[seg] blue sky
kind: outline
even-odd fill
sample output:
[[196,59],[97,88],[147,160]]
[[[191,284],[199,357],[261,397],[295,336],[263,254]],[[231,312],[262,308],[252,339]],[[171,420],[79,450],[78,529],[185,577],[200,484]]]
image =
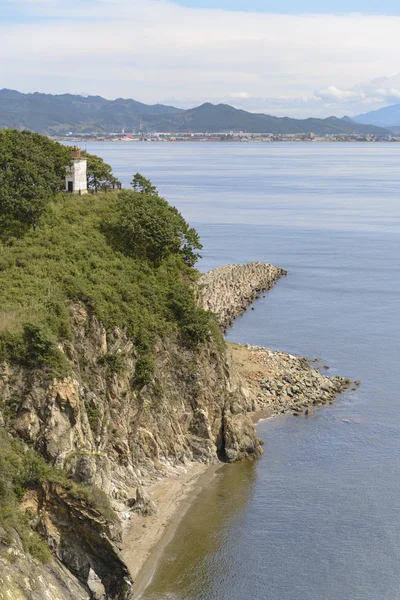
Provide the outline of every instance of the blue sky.
[[[351,13],[400,16],[400,0],[272,0],[168,0],[173,4],[187,8],[218,9],[229,11],[237,11],[265,13],[298,15],[303,14],[335,14],[340,15]],[[0,0],[0,18],[2,22],[13,22],[17,23],[41,20],[52,17],[51,12],[47,16],[43,11],[39,17],[35,13],[35,7],[40,4],[40,0]],[[92,17],[96,19],[96,0],[81,0],[81,5],[93,8]],[[54,3],[48,0],[44,3],[50,7]]]
[[149,103],[162,102],[186,108],[205,102],[228,103],[245,110],[298,117],[350,116],[400,102],[400,0],[59,0],[0,0],[0,86],[28,92],[99,94],[107,98],[126,97]]
[[356,12],[372,14],[400,15],[400,0],[175,0],[176,4],[187,7],[208,8],[220,8],[228,10],[238,10],[248,12],[254,12],[295,14],[306,13],[341,14],[351,12]]

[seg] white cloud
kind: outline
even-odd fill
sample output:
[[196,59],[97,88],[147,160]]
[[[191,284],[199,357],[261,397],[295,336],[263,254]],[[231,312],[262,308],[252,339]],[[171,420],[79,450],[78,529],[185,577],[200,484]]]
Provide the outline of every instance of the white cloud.
[[230,96],[233,99],[248,99],[251,97],[249,93],[247,92],[233,92],[235,93],[231,93]]
[[332,85],[320,90],[319,94],[321,98],[331,99],[338,100],[346,100],[350,98],[354,98],[357,97],[357,93],[351,90],[342,90]]
[[[185,106],[208,100],[225,101],[249,110],[304,116],[360,112],[360,108],[387,103],[400,96],[400,80],[396,73],[400,57],[400,17],[350,15],[344,16],[320,15],[274,15],[184,8],[163,0],[13,0],[9,3],[26,16],[46,17],[32,22],[0,24],[1,85],[26,91],[77,92],[82,89],[111,98],[121,96],[132,97],[145,102],[173,99]],[[385,72],[392,73],[388,78],[379,78]]]

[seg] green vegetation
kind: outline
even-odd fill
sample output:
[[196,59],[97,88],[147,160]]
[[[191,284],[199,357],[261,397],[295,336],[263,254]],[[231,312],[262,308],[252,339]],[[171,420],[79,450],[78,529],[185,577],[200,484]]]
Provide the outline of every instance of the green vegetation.
[[71,156],[68,149],[59,144],[55,143],[40,135],[27,132],[19,132],[15,130],[0,130],[0,229],[15,229],[16,224],[36,227],[49,202],[57,192],[64,189],[66,167],[71,163]]
[[123,371],[125,366],[125,362],[126,354],[121,352],[113,354],[110,353],[101,358],[98,362],[102,365],[106,366],[109,373],[112,374],[117,374]]
[[108,190],[108,189],[120,187],[120,182],[112,173],[112,168],[99,157],[82,151],[82,157],[87,158],[87,177],[88,191],[97,192],[100,190]]
[[187,266],[193,267],[200,255],[194,252],[202,247],[197,232],[188,225],[176,208],[169,205],[167,201],[159,196],[156,189],[149,180],[137,174],[133,181],[134,191],[124,190],[119,194],[117,204],[117,219],[110,223],[109,231],[116,246],[127,255],[144,259],[158,267],[168,256],[181,256]]
[[17,532],[21,539],[24,550],[42,562],[47,562],[50,558],[51,554],[47,545],[32,528],[29,517],[21,508],[20,504],[28,490],[38,489],[43,482],[50,482],[58,484],[72,496],[87,503],[95,509],[105,518],[113,521],[116,517],[105,494],[97,488],[77,484],[70,479],[65,472],[48,465],[45,460],[21,441],[11,438],[3,427],[0,427],[0,542],[9,545],[11,542],[13,530]]
[[24,324],[22,331],[19,335],[12,334],[6,331],[0,334],[0,359],[9,359],[12,363],[16,363],[31,369],[41,369],[54,376],[61,376],[66,374],[68,370],[68,364],[66,358],[51,340],[46,336],[45,329],[41,329],[37,326],[30,324]]
[[[49,205],[39,227],[26,233],[22,239],[12,238],[2,245],[0,256],[0,356],[30,367],[50,367],[57,372],[63,365],[56,345],[58,340],[68,339],[70,335],[70,304],[81,300],[109,329],[115,326],[125,327],[143,353],[150,354],[156,337],[175,332],[184,343],[197,343],[205,340],[210,334],[210,316],[197,306],[191,286],[197,277],[197,272],[185,264],[186,248],[173,254],[171,248],[154,264],[142,255],[143,245],[135,253],[135,246],[126,251],[110,237],[110,222],[115,236],[122,219],[122,232],[119,239],[125,239],[127,221],[121,217],[121,197],[116,192],[97,196],[81,196],[63,195]],[[165,209],[165,216],[175,220],[176,214]],[[122,198],[128,193],[135,197],[135,192],[121,192]]]
[[[160,197],[152,184],[140,175],[135,175],[136,189],[83,196],[60,194],[45,203],[38,227],[7,233],[0,244],[0,358],[31,368],[41,368],[54,377],[67,373],[67,362],[57,346],[57,342],[70,338],[70,308],[73,302],[82,301],[109,329],[115,326],[123,327],[134,340],[140,355],[136,375],[138,385],[143,385],[151,379],[154,340],[165,335],[176,335],[184,344],[195,345],[208,339],[215,330],[212,317],[196,305],[193,288],[198,273],[192,268],[198,256],[195,251],[201,247],[197,234],[185,221],[177,210]],[[55,154],[58,158],[59,145],[46,140],[45,146],[53,144]],[[110,370],[118,368],[117,363],[108,365]],[[8,214],[0,207],[0,217]],[[52,182],[45,195],[53,191]]]
[[131,185],[135,192],[138,192],[142,194],[153,195],[158,195],[157,191],[156,186],[152,185],[150,181],[139,173],[136,173],[133,178]]
[[24,549],[42,562],[47,562],[51,556],[48,546],[31,528],[28,516],[20,507],[25,491],[37,485],[46,467],[45,462],[18,441],[10,438],[2,427],[0,427],[0,532],[0,542],[9,545],[12,539],[12,531],[15,530],[20,536]]
[[[211,337],[222,340],[215,318],[197,306],[193,289],[198,273],[193,267],[198,256],[195,251],[201,247],[197,233],[188,225],[178,211],[159,196],[151,182],[137,174],[134,178],[134,190],[107,192],[84,196],[56,192],[63,187],[63,171],[71,152],[36,135],[7,131],[0,133],[0,219],[2,224],[0,239],[0,360],[19,365],[28,370],[40,370],[47,376],[64,377],[72,366],[60,349],[60,342],[73,338],[71,312],[72,303],[81,302],[110,329],[118,325],[133,338],[138,355],[135,376],[136,385],[140,388],[151,381],[154,363],[154,343],[159,338],[170,335],[180,343],[194,348]],[[28,516],[21,510],[20,503],[27,490],[36,489],[44,482],[58,483],[74,497],[89,503],[109,520],[115,517],[105,495],[98,489],[75,484],[63,471],[52,468],[30,448],[9,436],[4,427],[0,427],[0,542],[10,542],[13,529],[19,532],[25,550],[44,562],[50,557],[48,548],[31,529]],[[99,361],[110,374],[119,373],[125,367],[126,355],[109,353]],[[100,181],[112,182],[111,169],[101,161],[89,159],[98,171],[92,182],[94,189],[105,186]],[[96,406],[87,403],[86,408],[91,428],[96,432],[101,425],[101,414]],[[2,414],[6,425],[13,418],[20,402],[19,398],[10,398]],[[23,155],[20,162],[18,147]],[[48,177],[41,174],[48,169]]]
[[100,412],[97,406],[85,400],[85,408],[89,423],[91,429],[93,433],[97,434],[101,423],[100,418]]

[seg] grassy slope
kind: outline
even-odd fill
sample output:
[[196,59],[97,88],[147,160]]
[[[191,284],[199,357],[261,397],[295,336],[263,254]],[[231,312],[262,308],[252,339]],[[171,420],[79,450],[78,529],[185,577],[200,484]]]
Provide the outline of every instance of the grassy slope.
[[[62,195],[50,207],[36,231],[30,231],[23,238],[3,245],[0,256],[0,357],[27,364],[26,351],[20,338],[25,325],[38,327],[40,334],[35,344],[40,346],[45,339],[53,342],[69,337],[69,315],[68,308],[72,301],[83,301],[102,321],[107,328],[118,326],[126,327],[140,349],[149,354],[154,338],[173,332],[186,332],[189,338],[194,328],[205,329],[208,318],[202,310],[196,308],[190,284],[197,276],[196,270],[187,268],[177,256],[171,257],[157,269],[145,261],[129,257],[114,248],[104,232],[104,225],[116,217],[115,193],[108,194],[80,196]],[[33,350],[33,366],[39,361]],[[44,361],[51,362],[49,352]]]

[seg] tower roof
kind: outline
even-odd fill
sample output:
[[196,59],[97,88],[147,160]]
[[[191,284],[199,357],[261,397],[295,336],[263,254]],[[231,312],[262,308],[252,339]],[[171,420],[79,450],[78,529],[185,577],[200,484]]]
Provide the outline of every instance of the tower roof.
[[72,158],[75,159],[80,159],[81,157],[81,151],[79,147],[75,145],[72,151]]

